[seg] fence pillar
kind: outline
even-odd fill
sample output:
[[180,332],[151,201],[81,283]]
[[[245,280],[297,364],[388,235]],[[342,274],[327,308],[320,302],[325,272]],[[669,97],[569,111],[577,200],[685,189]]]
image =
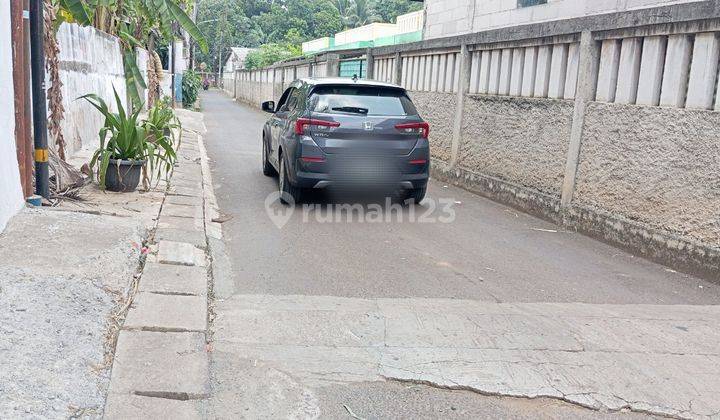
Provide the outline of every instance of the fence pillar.
[[561,207],[568,207],[572,202],[576,184],[576,179],[587,104],[594,100],[598,81],[599,65],[599,43],[594,40],[591,31],[583,31],[581,35],[580,48],[579,69],[577,91],[574,102],[574,111],[566,164],[561,200]]
[[237,88],[240,71],[241,70],[235,70],[233,73],[234,78],[233,81],[233,99],[237,99]]
[[340,67],[340,58],[339,54],[326,54],[326,73],[327,77],[339,77]]
[[[280,67],[275,69],[276,73],[275,74],[274,82],[275,82],[273,90],[274,95],[274,99],[278,99],[281,97],[284,90],[285,82],[285,71],[284,67]],[[277,72],[279,69],[279,84],[278,83]],[[277,88],[279,86],[279,93]]]
[[365,78],[368,79],[374,79],[374,57],[372,54],[372,50],[373,49],[369,48],[366,51],[366,55],[367,61]]
[[402,60],[402,56],[400,52],[399,52],[395,54],[395,58],[394,60],[395,64],[393,78],[392,84],[393,83],[397,85],[401,85],[402,81],[402,68],[403,64]]
[[469,90],[471,69],[471,62],[472,62],[467,44],[462,44],[459,56],[459,80],[457,92],[456,109],[454,118],[453,131],[451,146],[450,169],[456,166],[459,154],[460,144],[461,140],[464,109],[465,96]]

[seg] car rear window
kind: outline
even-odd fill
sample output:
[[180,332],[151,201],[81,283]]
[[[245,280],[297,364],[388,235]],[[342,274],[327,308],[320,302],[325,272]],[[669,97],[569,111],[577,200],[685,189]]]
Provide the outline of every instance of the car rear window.
[[310,107],[313,112],[386,116],[398,116],[417,115],[418,112],[403,90],[383,87],[365,86],[319,86],[313,90],[310,99]]

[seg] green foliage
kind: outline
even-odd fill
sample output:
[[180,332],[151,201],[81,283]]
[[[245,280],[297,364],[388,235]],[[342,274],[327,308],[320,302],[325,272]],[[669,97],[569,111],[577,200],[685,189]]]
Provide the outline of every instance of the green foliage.
[[198,11],[198,23],[205,32],[209,41],[209,53],[198,53],[198,62],[205,62],[209,64],[209,71],[218,71],[218,64],[223,65],[230,54],[229,47],[250,47],[255,48],[266,44],[262,51],[253,54],[249,59],[248,68],[257,68],[258,62],[269,63],[295,56],[301,43],[310,40],[333,35],[346,29],[374,22],[394,22],[398,15],[421,9],[423,4],[407,0],[203,0]]
[[207,41],[195,22],[186,14],[186,9],[190,3],[186,0],[55,0],[59,8],[57,26],[63,21],[76,22],[81,25],[91,25],[101,30],[119,37],[123,48],[123,59],[127,89],[135,108],[141,104],[140,90],[147,88],[137,65],[136,47],[152,50],[155,45],[166,44],[172,41],[176,35],[180,35],[177,29],[182,28],[197,42],[203,52],[208,50]]
[[183,106],[187,108],[191,108],[197,100],[199,90],[201,86],[201,79],[199,74],[190,68],[189,70],[186,70],[182,77],[182,92]]
[[[97,169],[99,183],[101,188],[105,189],[105,179],[110,159],[138,161],[145,161],[145,182],[147,186],[153,174],[166,173],[171,169],[176,157],[174,145],[171,139],[165,135],[158,135],[159,131],[164,131],[160,124],[166,121],[166,115],[161,116],[155,115],[155,122],[139,121],[140,109],[130,112],[126,111],[117,92],[113,86],[113,91],[118,111],[113,113],[102,98],[94,94],[85,95],[79,98],[86,100],[105,117],[103,126],[99,132],[100,146],[93,155],[89,165],[92,170]],[[151,174],[148,178],[148,167]]]
[[[175,115],[173,110],[170,105],[170,99],[167,97],[156,101],[153,107],[148,110],[148,116],[142,123],[147,135],[148,142],[156,144],[165,155],[171,157],[171,159],[161,159],[156,162],[150,162],[150,173],[160,178],[164,174],[168,174],[171,170],[176,157],[175,153],[175,149],[180,146],[180,137],[177,132],[181,127],[180,121]],[[156,168],[151,167],[156,163]]]
[[302,50],[298,46],[289,44],[282,44],[273,43],[263,45],[257,50],[252,52],[247,55],[245,64],[247,69],[253,69],[265,67],[286,59],[302,55]]
[[351,27],[357,27],[380,21],[381,19],[377,14],[375,10],[375,1],[371,0],[354,0],[350,2],[349,16],[346,17],[346,22]]
[[373,7],[375,12],[380,18],[382,22],[395,22],[397,16],[423,9],[423,3],[419,2],[412,2],[408,0],[379,0],[374,2],[374,6]]

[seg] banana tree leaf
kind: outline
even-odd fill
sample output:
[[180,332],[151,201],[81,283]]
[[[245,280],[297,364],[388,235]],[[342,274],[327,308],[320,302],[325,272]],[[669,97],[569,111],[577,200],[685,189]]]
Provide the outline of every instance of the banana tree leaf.
[[167,7],[175,18],[188,33],[193,38],[197,41],[201,49],[204,53],[208,52],[207,42],[200,30],[189,16],[172,0],[165,0]]
[[118,35],[129,44],[135,47],[145,48],[144,47],[144,45],[138,40],[125,30],[119,30]]
[[90,10],[85,4],[84,0],[60,0],[60,6],[72,15],[72,18],[81,25],[88,25],[92,23],[92,15]]
[[127,91],[134,106],[140,108],[143,101],[142,100],[138,86],[139,82],[144,86],[144,82],[140,74],[139,81],[136,77],[136,71],[139,76],[139,71],[136,66],[135,55],[130,51],[126,51],[124,58],[124,70],[125,74]]

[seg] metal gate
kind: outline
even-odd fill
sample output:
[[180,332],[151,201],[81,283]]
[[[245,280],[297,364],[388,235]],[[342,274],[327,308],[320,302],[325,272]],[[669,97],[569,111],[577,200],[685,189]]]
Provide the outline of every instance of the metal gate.
[[339,77],[352,77],[356,76],[359,78],[365,78],[366,74],[366,66],[367,68],[366,60],[350,60],[346,61],[341,61],[340,64]]

